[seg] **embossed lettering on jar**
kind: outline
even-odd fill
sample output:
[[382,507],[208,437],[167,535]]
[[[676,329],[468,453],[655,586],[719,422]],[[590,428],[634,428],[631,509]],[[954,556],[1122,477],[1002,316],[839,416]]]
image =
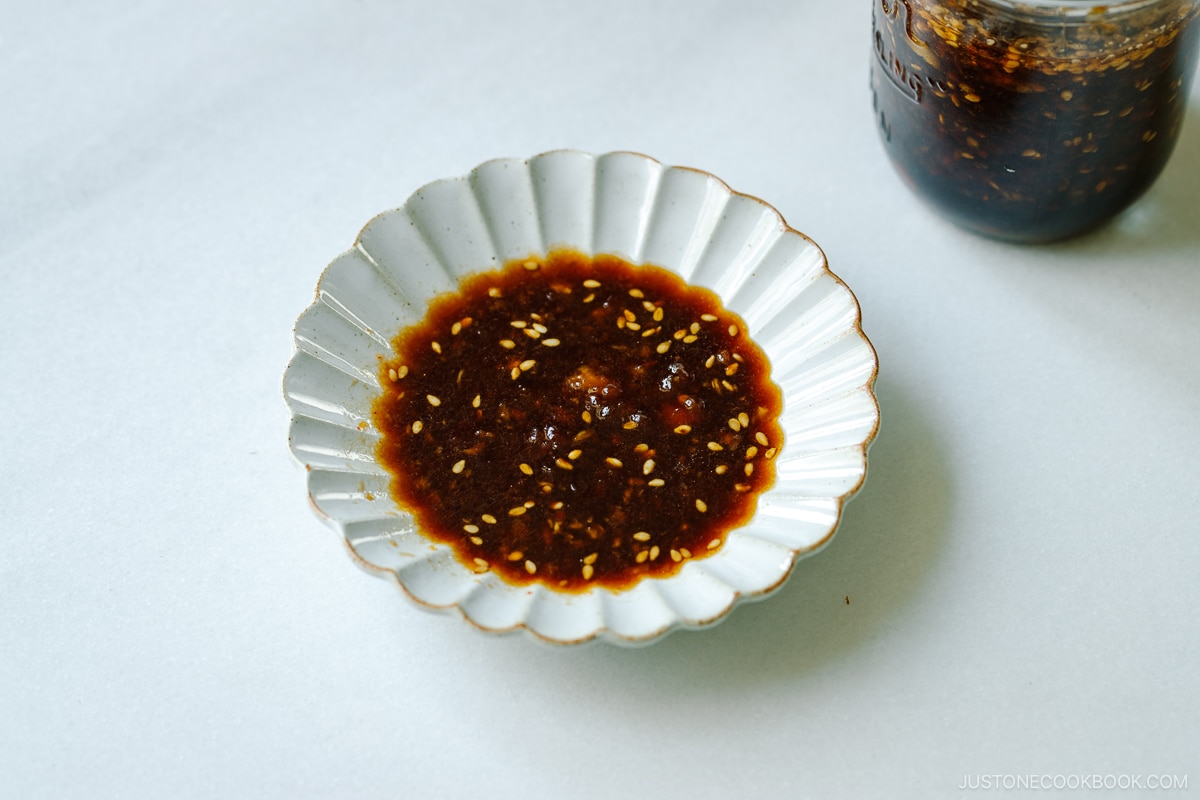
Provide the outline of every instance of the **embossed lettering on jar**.
[[874,0],[872,87],[881,136],[894,167],[917,194],[959,225],[993,237],[1028,243],[1061,239],[1091,230],[1112,218],[1144,193],[1166,165],[1184,120],[1187,96],[1197,57],[1200,0],[1142,0],[1104,5],[1086,0],[1014,2],[1010,0]]

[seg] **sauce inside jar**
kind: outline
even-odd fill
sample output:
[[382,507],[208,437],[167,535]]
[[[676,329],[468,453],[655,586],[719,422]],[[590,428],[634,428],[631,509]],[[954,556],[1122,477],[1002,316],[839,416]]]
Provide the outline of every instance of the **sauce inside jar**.
[[399,357],[381,367],[383,393],[374,406],[374,422],[383,435],[378,454],[392,476],[391,494],[433,540],[449,544],[467,568],[520,585],[539,582],[559,590],[584,591],[594,586],[624,589],[647,577],[668,577],[688,561],[718,551],[728,533],[753,516],[759,494],[773,483],[774,459],[782,443],[780,390],[770,379],[769,364],[738,317],[723,308],[717,296],[657,267],[636,266],[615,257],[556,250],[544,258],[527,258],[465,280],[458,292],[436,299],[422,323],[401,332],[393,344]]
[[1153,183],[1167,162],[1184,119],[1186,99],[1197,56],[1200,4],[1192,0],[1140,3],[1136,9],[1122,10],[1124,4],[1065,3],[1058,11],[997,0],[877,0],[874,9],[875,56],[872,82],[881,133],[893,164],[917,194],[960,225],[997,238],[1033,242],[1065,238],[1097,227],[1131,204]]

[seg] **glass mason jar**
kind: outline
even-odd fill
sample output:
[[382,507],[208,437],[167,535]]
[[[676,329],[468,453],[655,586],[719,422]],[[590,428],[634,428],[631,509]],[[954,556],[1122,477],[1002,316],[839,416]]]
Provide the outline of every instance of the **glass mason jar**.
[[1138,198],[1155,180],[1167,162],[1182,125],[1200,37],[1200,0],[1023,0],[872,0],[874,36],[872,87],[882,137],[894,167],[916,193],[957,224],[992,237],[1021,242],[1052,241],[1084,232],[1103,224]]

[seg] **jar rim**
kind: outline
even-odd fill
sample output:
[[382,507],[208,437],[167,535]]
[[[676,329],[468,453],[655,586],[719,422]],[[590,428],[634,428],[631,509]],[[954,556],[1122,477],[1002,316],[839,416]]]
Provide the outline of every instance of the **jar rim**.
[[974,0],[981,5],[990,5],[1010,11],[1050,16],[1061,19],[1074,20],[1082,20],[1094,14],[1100,14],[1107,17],[1148,9],[1168,9],[1175,6],[1182,10],[1197,5],[1197,0],[998,0]]

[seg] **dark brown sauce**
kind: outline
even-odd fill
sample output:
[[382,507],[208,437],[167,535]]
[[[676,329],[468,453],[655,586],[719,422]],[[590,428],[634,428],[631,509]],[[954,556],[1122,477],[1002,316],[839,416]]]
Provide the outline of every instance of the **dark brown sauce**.
[[1007,11],[980,0],[875,0],[875,58],[871,75],[876,109],[887,152],[902,177],[921,197],[958,224],[993,237],[1032,242],[1060,239],[1095,228],[1131,204],[1154,182],[1170,156],[1182,124],[1200,31],[1194,3],[1159,3],[1138,12],[1107,18],[1106,7],[1097,7],[1085,20],[1057,23],[1031,20],[1024,11]]
[[461,561],[477,573],[492,571],[514,585],[539,582],[560,590],[583,591],[591,587],[626,588],[646,577],[672,575],[689,560],[715,553],[729,533],[753,516],[759,494],[774,482],[773,460],[782,442],[780,390],[771,382],[768,362],[737,316],[723,309],[717,296],[658,267],[635,266],[613,256],[590,257],[571,251],[555,251],[545,258],[525,259],[465,280],[457,293],[435,299],[423,323],[402,331],[393,344],[399,357],[381,368],[384,392],[374,406],[374,422],[383,435],[377,455],[392,475],[391,493],[432,539],[451,545]]

